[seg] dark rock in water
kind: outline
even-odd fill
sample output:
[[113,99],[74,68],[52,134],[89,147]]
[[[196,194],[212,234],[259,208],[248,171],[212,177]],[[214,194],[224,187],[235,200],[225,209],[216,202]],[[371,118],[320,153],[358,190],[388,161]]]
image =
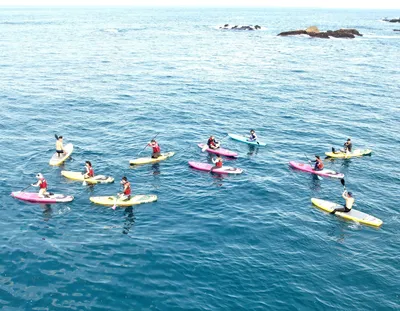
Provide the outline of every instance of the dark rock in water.
[[315,26],[313,26],[309,27],[305,30],[298,30],[279,33],[278,36],[286,36],[307,34],[311,37],[320,38],[324,38],[329,39],[330,37],[343,38],[355,38],[356,34],[358,36],[363,36],[355,29],[344,29],[334,30],[336,31],[329,30],[325,32],[320,32],[318,28]]
[[280,36],[286,36],[297,35],[306,34],[308,33],[304,30],[296,30],[294,31],[281,32],[281,33],[277,35]]
[[239,27],[238,25],[232,26],[228,25],[230,24],[226,24],[222,27],[218,27],[221,29],[234,30],[247,30],[251,31],[261,29],[261,26],[257,25],[253,26],[248,25],[242,26]]
[[382,20],[384,21],[394,23],[400,23],[400,18],[394,19],[389,19],[386,18]]
[[355,29],[340,29],[335,32],[337,32],[348,33],[359,36],[364,36]]
[[329,34],[326,32],[321,32],[317,33],[313,32],[309,32],[308,35],[312,37],[323,38],[329,39]]

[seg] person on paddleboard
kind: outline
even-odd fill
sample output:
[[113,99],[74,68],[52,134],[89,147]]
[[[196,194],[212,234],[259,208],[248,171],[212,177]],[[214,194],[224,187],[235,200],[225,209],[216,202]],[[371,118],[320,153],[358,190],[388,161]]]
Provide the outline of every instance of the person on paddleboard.
[[38,195],[40,198],[49,197],[49,193],[47,191],[47,182],[44,177],[41,173],[38,173],[36,176],[37,180],[38,179],[37,183],[33,184],[30,185],[34,187],[39,187],[39,191]]
[[56,141],[56,152],[59,158],[62,154],[66,154],[66,153],[63,148],[63,136],[58,136],[58,139]]
[[94,177],[94,170],[90,161],[86,161],[85,164],[85,168],[86,172],[84,173],[84,177],[85,179]]
[[250,135],[248,140],[251,141],[257,141],[257,136],[254,130],[252,130],[254,129],[250,130]]
[[332,152],[336,154],[339,153],[351,153],[352,151],[352,145],[351,138],[348,138],[346,142],[345,142],[343,146],[344,146],[344,148],[337,151],[332,146]]
[[161,151],[160,147],[156,141],[155,139],[152,139],[150,143],[147,145],[153,148],[153,152],[151,157],[153,158],[157,158],[161,156]]
[[123,191],[122,193],[118,193],[117,197],[121,199],[124,201],[130,200],[131,196],[131,185],[127,178],[127,177],[124,176],[121,181],[121,185],[123,185]]
[[210,136],[210,137],[207,142],[208,147],[211,149],[215,150],[219,148],[220,147],[220,143],[215,140],[214,136]]
[[347,192],[346,190],[342,193],[342,197],[345,199],[345,203],[342,208],[337,208],[332,211],[331,214],[335,214],[337,212],[344,212],[346,213],[351,211],[353,205],[355,200],[351,192]]
[[309,161],[311,164],[311,162],[315,162],[314,168],[312,168],[316,171],[320,171],[323,170],[324,166],[323,162],[320,158],[320,156],[316,155],[315,156],[315,160],[313,161]]
[[345,143],[344,142],[344,147],[343,152],[348,153],[350,153],[352,150],[352,143],[350,138],[349,137]]
[[216,155],[218,156],[214,159],[213,157],[212,161],[215,165],[216,166],[212,167],[211,171],[214,171],[212,170],[222,168],[223,164],[223,163],[222,159],[220,155]]

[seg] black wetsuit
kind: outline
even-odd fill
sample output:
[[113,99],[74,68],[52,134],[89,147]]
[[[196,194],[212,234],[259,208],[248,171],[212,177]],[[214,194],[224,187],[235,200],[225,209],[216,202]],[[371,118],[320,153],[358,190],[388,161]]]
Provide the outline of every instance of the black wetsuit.
[[345,153],[347,149],[349,152],[352,152],[352,143],[351,142],[349,143],[346,142],[344,145],[344,149]]

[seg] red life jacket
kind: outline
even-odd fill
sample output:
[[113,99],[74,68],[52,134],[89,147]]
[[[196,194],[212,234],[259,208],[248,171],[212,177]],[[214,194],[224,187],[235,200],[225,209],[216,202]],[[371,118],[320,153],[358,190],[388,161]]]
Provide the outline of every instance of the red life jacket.
[[210,148],[211,146],[216,147],[215,140],[211,139],[208,139],[208,140],[207,144]]
[[40,184],[39,187],[41,189],[47,189],[47,181],[44,179],[42,179]]
[[125,185],[124,195],[130,195],[131,193],[131,187],[129,182],[126,182]]
[[158,144],[156,143],[154,143],[153,145],[152,143],[153,153],[159,153],[160,152],[160,148]]
[[223,161],[219,161],[217,162],[216,163],[216,167],[221,168],[223,163],[221,162]]
[[94,170],[91,166],[88,170],[88,176],[90,177],[94,177]]
[[324,165],[322,161],[321,160],[317,160],[317,165],[318,169],[322,170],[324,167]]

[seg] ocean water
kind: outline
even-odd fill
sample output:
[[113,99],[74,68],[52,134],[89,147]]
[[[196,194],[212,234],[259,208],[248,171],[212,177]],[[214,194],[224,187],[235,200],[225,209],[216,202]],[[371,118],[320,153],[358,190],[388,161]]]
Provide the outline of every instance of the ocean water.
[[[0,192],[0,310],[20,310],[394,310],[400,308],[399,202],[400,82],[399,54],[400,34],[393,31],[395,24],[381,22],[380,18],[400,16],[400,11],[285,9],[134,8],[1,8],[0,13]],[[289,160],[302,161],[341,145],[348,137],[352,137],[354,148],[373,148],[372,156],[348,160],[325,161],[325,166],[346,173],[346,186],[356,197],[356,208],[384,220],[383,226],[378,229],[346,221],[318,210],[310,204],[311,196],[341,203],[342,185],[336,180],[320,179],[288,168]],[[120,190],[119,183],[91,187],[67,180],[59,174],[61,170],[83,170],[84,160],[91,160],[97,173],[130,178],[135,194],[156,194],[159,202],[116,210],[89,203],[89,196],[112,195]],[[240,176],[216,176],[188,168],[187,160],[207,162],[211,159],[196,146],[211,134],[220,139],[225,147],[240,153],[238,160],[226,160],[225,164],[242,168],[246,171]],[[47,206],[25,203],[9,197],[12,191],[21,190],[33,182],[37,172],[43,172],[52,192],[75,195],[74,202]],[[276,36],[279,32],[303,28],[316,24],[321,29],[357,28],[365,36],[352,40]],[[130,168],[128,164],[155,134],[163,151],[177,151],[174,157],[158,164]],[[61,167],[49,167],[48,162],[54,150],[56,133],[75,145],[74,156]],[[246,133],[253,127],[268,147],[253,148],[225,137],[227,133]],[[259,24],[264,29],[254,32],[221,31],[217,27],[226,23],[242,25]]]

